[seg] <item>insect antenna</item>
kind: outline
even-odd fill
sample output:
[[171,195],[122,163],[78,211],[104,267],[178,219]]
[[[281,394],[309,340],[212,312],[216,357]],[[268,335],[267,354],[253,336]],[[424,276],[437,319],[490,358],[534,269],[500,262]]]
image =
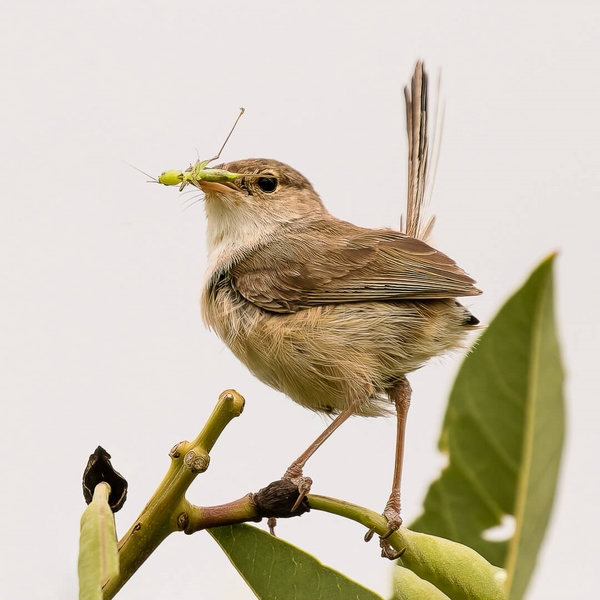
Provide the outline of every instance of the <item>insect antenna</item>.
[[220,156],[223,150],[231,136],[237,125],[242,115],[244,114],[245,110],[243,107],[240,107],[240,112],[233,125],[223,144],[219,150],[216,156],[210,159],[204,163],[206,165],[220,158]]
[[158,179],[131,164],[124,160],[123,161],[123,162],[132,168],[150,178],[149,183],[159,183]]

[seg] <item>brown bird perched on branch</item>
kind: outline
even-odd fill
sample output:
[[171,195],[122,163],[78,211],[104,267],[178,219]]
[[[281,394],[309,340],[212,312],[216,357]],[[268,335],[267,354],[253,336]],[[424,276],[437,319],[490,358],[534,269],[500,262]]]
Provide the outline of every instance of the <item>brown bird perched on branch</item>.
[[[308,458],[350,415],[381,416],[395,407],[398,421],[396,463],[391,496],[384,510],[389,526],[388,536],[400,526],[400,490],[406,417],[412,392],[405,376],[435,356],[464,345],[467,335],[479,322],[456,298],[481,294],[472,280],[454,261],[423,241],[432,223],[423,223],[422,212],[428,162],[426,79],[421,62],[417,63],[411,91],[406,90],[409,142],[409,193],[405,233],[388,229],[366,229],[332,217],[308,180],[292,168],[276,160],[250,159],[224,164],[220,168],[243,175],[231,183],[198,182],[204,194],[208,229],[209,264],[201,301],[203,319],[257,378],[309,409],[336,416],[321,436],[291,465],[284,477],[297,483],[303,495],[313,483],[301,473]],[[382,539],[383,554],[393,559],[390,548]]]

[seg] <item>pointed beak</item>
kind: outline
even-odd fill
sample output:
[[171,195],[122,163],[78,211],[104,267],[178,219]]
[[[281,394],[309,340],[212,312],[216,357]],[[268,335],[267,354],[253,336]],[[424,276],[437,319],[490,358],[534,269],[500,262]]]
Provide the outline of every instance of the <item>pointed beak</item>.
[[198,185],[203,192],[208,193],[214,192],[223,193],[228,193],[230,190],[239,191],[241,190],[231,182],[224,182],[220,183],[201,180],[198,183]]

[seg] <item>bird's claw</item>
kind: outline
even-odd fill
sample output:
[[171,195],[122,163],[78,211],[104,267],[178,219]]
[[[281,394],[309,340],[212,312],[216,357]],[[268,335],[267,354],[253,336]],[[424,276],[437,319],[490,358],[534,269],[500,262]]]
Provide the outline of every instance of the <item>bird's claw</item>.
[[382,537],[380,538],[381,556],[390,560],[396,560],[402,556],[406,552],[406,547],[399,551],[396,551],[387,540]]
[[299,495],[291,510],[293,514],[301,504],[306,495],[310,492],[312,484],[312,479],[309,477],[305,477],[301,476],[291,480],[295,484],[296,484],[298,489]]
[[[387,506],[383,514],[388,522],[388,529],[384,534],[380,536],[380,545],[382,549],[382,557],[387,558],[391,560],[395,560],[400,557],[404,553],[406,549],[400,551],[396,551],[387,540],[392,534],[398,530],[402,523],[402,520],[398,511]],[[364,537],[365,542],[369,542],[373,537],[375,533],[375,528],[371,528],[367,532]]]
[[310,492],[313,481],[310,477],[303,476],[302,468],[293,463],[287,470],[281,479],[289,481],[296,485],[298,489],[299,495],[291,510],[292,513],[300,506],[304,498]]
[[398,509],[387,505],[383,512],[383,516],[386,518],[388,525],[388,529],[386,533],[382,536],[382,539],[387,539],[393,533],[399,529],[403,522]]

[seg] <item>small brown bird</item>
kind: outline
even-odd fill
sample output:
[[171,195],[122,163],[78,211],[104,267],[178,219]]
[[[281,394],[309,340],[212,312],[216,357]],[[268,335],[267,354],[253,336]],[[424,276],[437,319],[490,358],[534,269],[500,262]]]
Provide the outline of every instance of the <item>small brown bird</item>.
[[[244,175],[231,183],[198,182],[204,194],[208,228],[209,264],[201,301],[203,318],[250,371],[262,381],[311,410],[337,416],[323,433],[290,467],[284,477],[297,483],[304,494],[312,481],[302,476],[303,466],[316,449],[351,415],[376,416],[388,414],[395,405],[398,419],[397,455],[392,493],[384,511],[389,524],[388,536],[400,526],[400,491],[405,423],[411,392],[405,375],[419,368],[432,357],[461,346],[478,322],[455,298],[480,294],[472,279],[448,257],[418,238],[427,229],[421,222],[427,155],[426,130],[426,77],[419,62],[413,81],[412,95],[407,93],[411,158],[407,228],[415,237],[389,229],[366,229],[335,218],[326,209],[309,181],[294,169],[273,159],[246,159],[219,166],[225,170]],[[386,543],[382,542],[385,556],[395,557]]]

